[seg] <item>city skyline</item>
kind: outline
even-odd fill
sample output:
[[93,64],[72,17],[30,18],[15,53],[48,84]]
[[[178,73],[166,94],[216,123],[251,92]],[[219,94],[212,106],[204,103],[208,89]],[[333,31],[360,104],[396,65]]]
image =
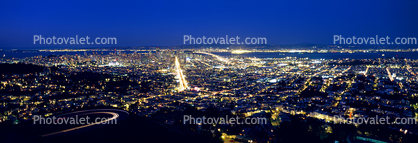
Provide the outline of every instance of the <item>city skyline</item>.
[[187,143],[191,142],[214,143],[418,143],[418,0],[326,0],[316,1],[306,0],[292,1],[270,0],[264,1],[242,0],[196,0],[114,1],[108,0],[98,1],[88,0],[4,1],[0,2],[0,143],[62,143],[124,142]]
[[[227,51],[220,49],[203,48],[195,50],[182,49],[178,50],[161,49],[142,51],[119,50],[101,51],[85,51],[81,54],[42,55],[19,58],[2,58],[1,71],[0,125],[12,130],[29,132],[21,140],[32,138],[39,142],[48,141],[53,142],[67,140],[78,142],[85,139],[84,135],[94,135],[102,130],[108,132],[107,136],[118,137],[139,132],[137,128],[149,124],[145,130],[159,129],[148,135],[144,133],[139,134],[140,138],[146,140],[153,140],[158,132],[167,132],[178,137],[169,137],[177,142],[193,142],[202,137],[208,142],[287,142],[298,141],[329,142],[339,141],[343,142],[370,139],[386,142],[396,141],[401,142],[415,142],[417,133],[416,127],[417,107],[417,92],[418,57],[411,55],[412,59],[395,56],[398,52],[347,53],[348,58],[323,58],[337,53],[319,53],[321,58],[294,57],[294,55],[309,55],[309,51],[290,51],[284,52],[270,51]],[[108,117],[102,122],[117,119],[117,124],[108,124],[95,131],[77,132],[96,128],[95,124],[74,126],[62,123],[66,119],[73,119],[74,115],[81,118],[91,116]],[[217,118],[224,118],[230,122],[216,122]],[[128,141],[137,136],[130,135],[123,141]],[[164,137],[154,142],[167,142]],[[179,139],[183,136],[194,139],[189,140]],[[308,138],[293,139],[298,136],[303,136]],[[261,122],[246,122],[255,121],[261,118]],[[6,129],[4,135],[10,134]],[[416,52],[400,52],[403,54]],[[242,121],[236,125],[234,121]],[[68,135],[74,133],[76,137]]]

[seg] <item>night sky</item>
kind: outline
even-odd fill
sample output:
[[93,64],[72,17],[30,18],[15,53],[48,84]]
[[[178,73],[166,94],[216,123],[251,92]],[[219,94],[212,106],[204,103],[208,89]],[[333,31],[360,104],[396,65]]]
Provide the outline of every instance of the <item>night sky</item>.
[[33,35],[41,35],[45,37],[72,37],[76,35],[94,37],[117,37],[119,46],[176,46],[183,45],[183,35],[215,37],[219,36],[266,37],[269,44],[296,44],[300,43],[333,44],[333,35],[354,36],[373,36],[378,35],[394,37],[418,37],[418,0],[294,0],[278,1],[280,0],[262,1],[230,0],[212,0],[176,1],[172,0],[162,1],[156,0],[150,1],[146,0],[128,2],[120,1],[58,1],[8,1],[2,0],[0,4],[0,48],[15,48],[20,49],[42,47],[90,47],[85,45],[33,45]]

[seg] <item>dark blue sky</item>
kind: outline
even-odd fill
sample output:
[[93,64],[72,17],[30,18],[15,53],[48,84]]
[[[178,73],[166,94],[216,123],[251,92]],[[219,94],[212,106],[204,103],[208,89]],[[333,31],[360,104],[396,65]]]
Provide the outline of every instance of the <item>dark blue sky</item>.
[[[0,1],[0,47],[16,48],[49,47],[44,45],[33,45],[33,35],[66,37],[74,35],[96,37],[117,37],[119,46],[151,46],[158,45],[162,46],[171,45],[183,45],[183,35],[204,36],[214,37],[227,35],[245,37],[266,37],[269,44],[294,44],[307,42],[321,44],[332,44],[334,34],[346,36],[373,36],[378,35],[395,37],[399,36],[404,37],[413,36],[418,37],[418,0],[313,0],[281,1],[277,0],[267,1],[227,0],[212,0],[176,1],[172,0],[162,1],[157,0],[149,1],[134,1],[130,2],[116,1],[58,1]],[[86,47],[82,45],[49,45],[53,47]]]

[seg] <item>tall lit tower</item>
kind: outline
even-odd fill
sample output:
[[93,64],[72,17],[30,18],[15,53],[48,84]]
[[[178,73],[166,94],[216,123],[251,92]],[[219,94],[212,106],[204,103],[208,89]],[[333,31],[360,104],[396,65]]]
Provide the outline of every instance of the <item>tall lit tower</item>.
[[156,52],[159,53],[160,51],[160,49],[157,45]]

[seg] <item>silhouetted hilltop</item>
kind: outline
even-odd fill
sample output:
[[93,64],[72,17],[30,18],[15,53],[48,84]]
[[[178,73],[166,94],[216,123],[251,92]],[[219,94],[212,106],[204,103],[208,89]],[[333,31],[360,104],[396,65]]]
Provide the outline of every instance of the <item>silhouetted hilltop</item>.
[[44,68],[43,66],[34,65],[30,64],[22,64],[18,63],[20,64],[0,64],[0,74],[25,74],[38,72],[42,72]]

